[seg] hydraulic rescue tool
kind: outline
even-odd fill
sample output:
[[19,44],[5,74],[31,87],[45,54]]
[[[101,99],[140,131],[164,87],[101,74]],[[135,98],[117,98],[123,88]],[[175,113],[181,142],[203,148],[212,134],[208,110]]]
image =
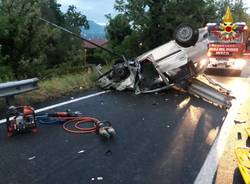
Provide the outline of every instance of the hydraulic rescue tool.
[[64,130],[70,133],[83,134],[91,133],[95,133],[99,135],[104,138],[108,139],[113,137],[117,134],[115,130],[112,126],[112,123],[108,121],[101,121],[95,118],[91,117],[82,116],[81,112],[76,111],[74,112],[70,110],[63,112],[59,112],[40,114],[36,114],[33,107],[29,106],[21,106],[17,107],[13,106],[9,106],[7,114],[6,121],[8,137],[9,137],[16,133],[30,132],[37,133],[37,123],[47,125],[57,124],[62,126]]
[[6,120],[7,130],[7,132],[9,137],[16,133],[20,133],[30,131],[34,133],[38,132],[37,131],[37,122],[34,110],[31,106],[21,106],[17,107],[13,106],[11,106],[8,108]]
[[73,112],[70,110],[65,111],[67,112],[59,112],[44,114],[38,114],[37,117],[39,123],[49,125],[53,124],[57,124],[62,125],[64,130],[70,133],[81,134],[95,133],[103,137],[108,139],[111,138],[117,134],[109,121],[101,121],[95,118],[91,117],[82,116],[81,112],[75,111],[77,112]]

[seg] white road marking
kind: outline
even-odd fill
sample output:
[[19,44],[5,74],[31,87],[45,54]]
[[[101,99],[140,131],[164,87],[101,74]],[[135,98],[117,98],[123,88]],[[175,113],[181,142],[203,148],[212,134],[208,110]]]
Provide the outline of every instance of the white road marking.
[[[94,97],[110,92],[110,90],[106,90],[108,91],[104,91],[92,94],[78,98],[71,100],[60,103],[46,107],[39,109],[35,110],[36,114],[37,113],[45,111],[58,107],[72,103],[76,102],[90,98]],[[6,122],[6,119],[2,119],[1,121],[0,119],[0,124],[2,124]]]
[[210,150],[206,159],[201,169],[194,182],[194,184],[212,184],[219,162],[220,159],[224,151],[225,146],[230,132],[234,124],[234,117],[235,119],[237,113],[240,106],[240,102],[235,100],[234,102],[233,100],[232,106],[229,110],[228,114],[222,126],[219,134]]

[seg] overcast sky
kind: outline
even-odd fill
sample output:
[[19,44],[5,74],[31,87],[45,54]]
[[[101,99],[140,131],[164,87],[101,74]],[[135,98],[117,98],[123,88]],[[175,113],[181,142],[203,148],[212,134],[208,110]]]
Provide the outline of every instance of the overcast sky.
[[111,13],[113,15],[115,15],[117,13],[113,8],[115,0],[57,0],[58,3],[62,5],[61,9],[63,10],[61,11],[66,11],[68,6],[71,5],[75,5],[77,8],[79,12],[80,10],[82,14],[86,15],[88,20],[93,20],[98,23],[100,24],[104,24],[108,21],[107,20],[104,15]]
[[[113,8],[113,7],[115,0],[57,0],[58,3],[62,5],[62,8],[61,6],[62,11],[66,11],[68,6],[71,5],[75,5],[79,11],[83,12],[81,13],[87,16],[88,20],[93,20],[98,23],[100,24],[104,24],[108,21],[107,20],[104,15],[107,14],[112,13],[110,14],[114,15],[117,13]],[[245,3],[247,7],[249,7],[248,11],[250,14],[250,0],[244,0]]]

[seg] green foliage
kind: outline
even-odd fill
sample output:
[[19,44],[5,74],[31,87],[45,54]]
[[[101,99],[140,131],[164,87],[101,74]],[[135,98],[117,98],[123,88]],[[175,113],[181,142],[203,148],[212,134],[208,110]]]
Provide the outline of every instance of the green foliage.
[[114,7],[119,13],[116,17],[111,18],[111,16],[107,16],[109,23],[107,29],[109,39],[110,47],[120,54],[124,54],[129,57],[134,57],[148,50],[158,46],[172,39],[173,32],[178,25],[184,22],[189,23],[196,27],[203,27],[209,22],[214,22],[220,20],[224,14],[227,5],[231,6],[235,15],[239,15],[237,20],[246,21],[247,19],[245,8],[242,0],[237,1],[229,0],[175,0],[121,0],[116,0]]
[[245,21],[246,9],[242,0],[237,1],[231,0],[221,0],[217,2],[218,12],[217,11],[219,20],[217,21],[221,21],[223,16],[225,15],[226,9],[229,6],[231,8],[233,16],[235,21],[241,21],[241,22]]
[[3,81],[11,79],[21,79],[31,77],[43,77],[47,70],[54,68],[68,67],[75,66],[83,66],[83,60],[84,56],[80,40],[49,26],[38,18],[42,17],[71,30],[80,35],[80,27],[88,27],[87,17],[76,11],[75,6],[69,6],[68,10],[64,15],[60,10],[60,5],[54,0],[2,0],[0,7],[0,43],[1,47],[0,52],[0,81]]
[[81,13],[76,11],[76,7],[72,5],[71,4],[68,9],[65,15],[64,14],[66,26],[70,29],[76,29],[74,30],[78,32],[79,35],[80,31],[79,26],[84,26],[87,30],[89,27],[88,22],[86,20],[86,16],[81,14]]

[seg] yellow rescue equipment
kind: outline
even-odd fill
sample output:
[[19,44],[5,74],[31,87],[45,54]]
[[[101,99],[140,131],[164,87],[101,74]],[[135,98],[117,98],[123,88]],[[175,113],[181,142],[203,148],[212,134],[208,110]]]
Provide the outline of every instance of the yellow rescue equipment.
[[241,174],[243,178],[245,183],[248,184],[250,184],[250,148],[246,147],[237,147],[235,151],[237,160],[238,162],[238,166]]

